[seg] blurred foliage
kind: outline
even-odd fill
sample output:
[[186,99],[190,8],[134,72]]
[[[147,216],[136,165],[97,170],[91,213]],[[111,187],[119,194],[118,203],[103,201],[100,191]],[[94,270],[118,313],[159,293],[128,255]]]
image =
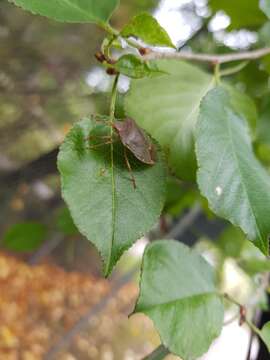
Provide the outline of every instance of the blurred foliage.
[[57,228],[66,235],[69,236],[76,235],[78,234],[78,230],[74,223],[72,219],[69,211],[68,208],[64,207],[59,210],[57,215],[56,222]]
[[231,29],[235,28],[237,29],[242,28],[246,28],[250,27],[252,28],[257,27],[263,24],[266,20],[266,16],[261,10],[259,6],[259,1],[255,0],[237,0],[237,7],[234,0],[209,0],[210,6],[214,11],[223,10],[229,16],[231,21],[230,26]]
[[2,242],[2,246],[7,249],[20,252],[25,252],[32,251],[38,248],[42,243],[46,239],[47,231],[46,227],[42,224],[38,223],[33,223],[27,222],[29,223],[18,223],[9,228],[6,233],[3,237]]

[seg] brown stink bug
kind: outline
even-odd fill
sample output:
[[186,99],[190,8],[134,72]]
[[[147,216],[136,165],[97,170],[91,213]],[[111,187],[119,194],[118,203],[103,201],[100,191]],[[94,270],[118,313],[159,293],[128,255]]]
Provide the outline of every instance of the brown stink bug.
[[134,120],[130,118],[127,118],[123,121],[116,121],[112,124],[114,128],[117,132],[123,145],[130,150],[137,159],[146,164],[150,165],[154,165],[155,161],[155,149],[153,144],[148,136],[144,131],[144,130],[139,127]]
[[[124,155],[126,164],[129,171],[131,175],[131,178],[134,188],[136,188],[136,184],[126,150],[127,149],[140,161],[145,164],[150,165],[154,165],[156,161],[156,154],[155,147],[150,138],[143,129],[138,126],[134,120],[130,118],[127,118],[122,121],[118,120],[111,122],[101,119],[96,119],[97,122],[102,122],[106,125],[111,125],[119,137],[121,142],[124,147]],[[94,145],[89,148],[94,148],[99,146],[112,143],[113,140],[111,136],[102,136],[105,142]],[[90,140],[94,138],[92,135],[88,139]]]

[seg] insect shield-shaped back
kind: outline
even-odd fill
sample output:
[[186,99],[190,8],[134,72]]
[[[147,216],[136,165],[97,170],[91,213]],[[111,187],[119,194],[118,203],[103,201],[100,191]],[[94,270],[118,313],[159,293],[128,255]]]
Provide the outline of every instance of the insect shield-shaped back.
[[130,118],[126,118],[125,120],[121,121],[114,121],[114,127],[118,134],[120,138],[123,145],[129,149],[137,159],[146,164],[152,165],[156,164],[155,163],[156,154],[154,145],[148,135],[144,131],[144,130],[139,127],[134,120]]

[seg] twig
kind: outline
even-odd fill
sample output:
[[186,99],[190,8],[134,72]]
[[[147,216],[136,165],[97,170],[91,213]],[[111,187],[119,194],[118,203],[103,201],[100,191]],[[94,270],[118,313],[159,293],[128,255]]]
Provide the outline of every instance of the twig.
[[269,54],[270,54],[270,47],[260,49],[242,52],[217,55],[212,54],[194,53],[186,51],[176,52],[163,52],[153,51],[143,57],[145,61],[155,60],[162,59],[166,59],[191,60],[203,62],[217,63],[221,64],[235,61],[248,60],[253,60],[258,59]]

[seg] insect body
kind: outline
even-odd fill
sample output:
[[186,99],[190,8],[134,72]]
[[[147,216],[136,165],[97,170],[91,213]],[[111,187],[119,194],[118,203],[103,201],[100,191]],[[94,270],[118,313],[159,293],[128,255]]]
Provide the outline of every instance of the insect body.
[[124,146],[130,150],[137,159],[146,164],[151,165],[155,165],[155,149],[153,144],[148,136],[136,123],[133,119],[128,118],[123,121],[114,121],[113,126],[119,135],[121,141]]
[[[124,147],[124,156],[127,167],[131,175],[131,179],[133,184],[133,187],[136,188],[136,182],[132,170],[128,157],[126,149],[127,149],[141,162],[148,165],[154,165],[156,161],[156,153],[154,145],[148,135],[138,126],[134,120],[130,118],[127,118],[121,121],[117,120],[113,122],[106,121],[102,119],[96,119],[97,122],[101,122],[107,125],[112,126],[115,131],[118,135],[121,142]],[[89,147],[93,149],[99,146],[105,145],[113,142],[113,137],[106,135],[100,137],[105,141],[100,143],[92,145],[93,146]],[[94,140],[96,137],[93,133],[87,138],[90,140]]]

